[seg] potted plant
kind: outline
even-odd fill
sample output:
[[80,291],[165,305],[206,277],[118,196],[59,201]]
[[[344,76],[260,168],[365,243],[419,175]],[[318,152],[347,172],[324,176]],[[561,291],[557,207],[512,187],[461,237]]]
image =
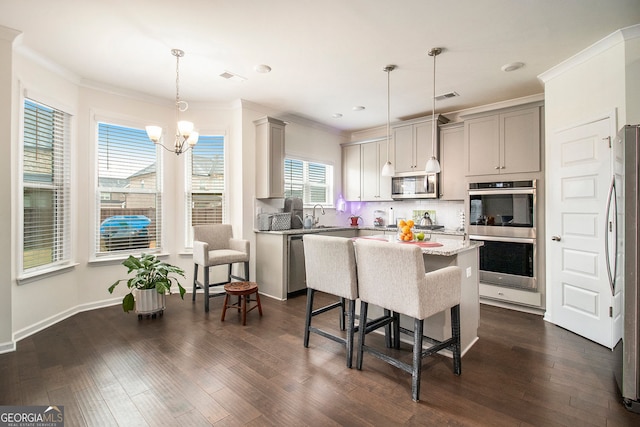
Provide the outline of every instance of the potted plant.
[[185,277],[184,271],[180,268],[161,261],[154,255],[142,253],[139,257],[130,256],[121,263],[128,268],[127,274],[135,272],[134,276],[128,279],[119,279],[107,289],[112,294],[116,286],[122,281],[126,281],[130,292],[123,297],[122,306],[125,313],[135,309],[140,319],[143,314],[162,314],[165,307],[165,296],[167,292],[171,293],[171,288],[173,281],[177,285],[182,299],[186,291],[175,277],[169,277],[173,274]]

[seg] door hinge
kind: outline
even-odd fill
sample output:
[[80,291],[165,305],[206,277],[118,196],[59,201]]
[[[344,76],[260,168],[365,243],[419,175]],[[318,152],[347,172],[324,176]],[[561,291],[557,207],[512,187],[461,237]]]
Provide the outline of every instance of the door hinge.
[[613,313],[612,306],[610,306],[609,309],[609,317],[613,318],[611,317],[613,317]]

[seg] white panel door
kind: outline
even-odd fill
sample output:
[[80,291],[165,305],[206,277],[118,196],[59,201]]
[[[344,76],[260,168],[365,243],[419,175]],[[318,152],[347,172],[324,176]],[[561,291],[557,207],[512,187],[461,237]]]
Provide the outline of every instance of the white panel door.
[[551,322],[607,347],[612,348],[618,340],[614,325],[614,318],[610,316],[614,300],[609,283],[605,250],[605,245],[610,243],[607,228],[607,198],[612,175],[610,138],[612,129],[609,118],[564,130],[555,134],[548,157],[547,214],[547,237],[550,241],[547,245],[547,288],[551,294]]

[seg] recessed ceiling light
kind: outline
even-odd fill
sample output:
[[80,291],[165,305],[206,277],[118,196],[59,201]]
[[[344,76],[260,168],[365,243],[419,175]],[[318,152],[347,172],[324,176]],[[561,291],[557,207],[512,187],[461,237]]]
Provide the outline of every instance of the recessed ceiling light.
[[360,111],[365,110],[365,107],[363,106],[355,106],[351,108],[354,110],[352,111]]
[[501,70],[505,72],[509,72],[517,70],[523,67],[524,65],[524,63],[520,62],[514,62],[512,63],[506,64],[501,67]]
[[255,71],[259,73],[265,74],[271,72],[271,67],[265,64],[259,64],[254,67]]
[[239,82],[242,82],[247,80],[247,78],[243,77],[231,72],[225,70],[224,72],[220,74],[220,77],[222,77],[228,80]]
[[343,114],[339,113],[335,113],[331,116],[334,118],[339,118],[343,117]]

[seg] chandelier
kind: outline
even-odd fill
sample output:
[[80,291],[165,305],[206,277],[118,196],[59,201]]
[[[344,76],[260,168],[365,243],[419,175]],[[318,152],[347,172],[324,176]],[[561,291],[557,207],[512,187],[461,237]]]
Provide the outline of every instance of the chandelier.
[[179,64],[180,58],[184,56],[184,51],[177,49],[172,49],[171,54],[176,57],[176,99],[175,103],[177,128],[175,138],[174,146],[171,148],[165,146],[162,142],[162,127],[158,126],[146,126],[146,131],[149,138],[152,142],[171,152],[175,152],[176,155],[180,155],[197,144],[199,133],[193,130],[194,124],[188,121],[179,120],[179,116],[181,112],[185,112],[188,108],[188,103],[184,101],[180,100],[179,85]]

